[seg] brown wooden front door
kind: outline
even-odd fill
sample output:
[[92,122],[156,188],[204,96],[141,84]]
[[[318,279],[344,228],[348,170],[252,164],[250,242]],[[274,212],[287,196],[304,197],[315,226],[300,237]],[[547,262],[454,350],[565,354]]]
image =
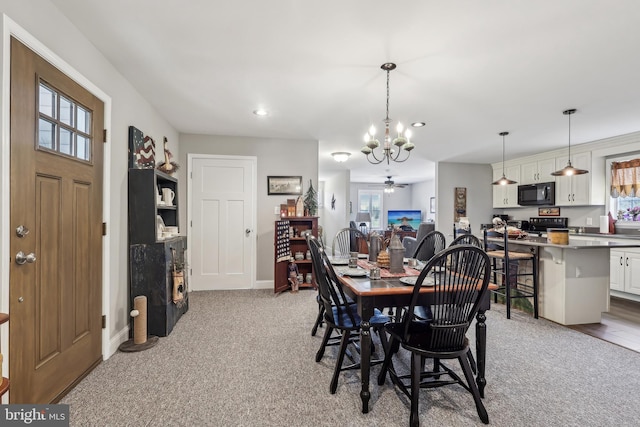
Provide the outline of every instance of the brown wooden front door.
[[80,379],[101,361],[102,237],[103,117],[104,106],[102,102],[53,66],[13,38],[11,44],[11,162],[10,251],[11,255],[10,280],[9,372],[11,382],[10,403],[55,403]]

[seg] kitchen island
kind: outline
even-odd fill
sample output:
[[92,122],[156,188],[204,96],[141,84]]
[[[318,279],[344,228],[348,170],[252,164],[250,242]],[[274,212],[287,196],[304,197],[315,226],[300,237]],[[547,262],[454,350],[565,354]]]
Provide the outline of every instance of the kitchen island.
[[[509,251],[534,251],[538,254],[539,266],[539,298],[540,316],[563,325],[594,323],[601,323],[601,313],[609,310],[609,285],[610,249],[631,248],[640,248],[640,241],[630,239],[626,241],[615,241],[600,237],[589,238],[584,235],[577,239],[570,235],[568,244],[564,245],[548,243],[546,237],[530,237],[515,239],[508,239]],[[503,238],[488,238],[492,242],[504,242]]]

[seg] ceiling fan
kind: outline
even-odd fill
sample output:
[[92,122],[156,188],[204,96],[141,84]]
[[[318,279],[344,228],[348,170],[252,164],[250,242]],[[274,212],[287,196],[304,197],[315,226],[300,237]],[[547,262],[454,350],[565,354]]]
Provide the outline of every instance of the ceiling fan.
[[392,180],[392,176],[387,176],[387,180],[385,180],[383,184],[375,184],[375,186],[384,186],[384,192],[387,193],[393,193],[395,188],[403,188],[407,185],[405,184],[397,184]]

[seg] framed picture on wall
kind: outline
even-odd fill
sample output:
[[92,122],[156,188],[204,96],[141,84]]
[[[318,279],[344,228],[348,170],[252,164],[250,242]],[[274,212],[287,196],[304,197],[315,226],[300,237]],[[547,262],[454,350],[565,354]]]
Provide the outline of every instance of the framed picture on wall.
[[302,195],[302,176],[268,176],[268,195]]
[[435,197],[431,197],[430,200],[430,213],[434,213],[436,212],[435,207]]

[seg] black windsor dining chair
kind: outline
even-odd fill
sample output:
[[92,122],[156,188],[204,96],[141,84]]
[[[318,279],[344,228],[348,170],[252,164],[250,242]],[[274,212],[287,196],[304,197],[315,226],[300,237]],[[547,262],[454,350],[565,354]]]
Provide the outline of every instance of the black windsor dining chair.
[[[357,307],[346,295],[326,254],[315,239],[309,239],[309,246],[311,251],[312,261],[321,300],[324,307],[324,318],[326,325],[325,333],[320,347],[316,355],[316,362],[320,361],[324,355],[325,350],[331,339],[334,330],[338,330],[341,334],[340,345],[332,379],[330,385],[330,394],[335,394],[337,387],[340,372],[347,370],[360,369],[360,363],[356,362],[343,366],[344,358],[347,352],[347,347],[357,341],[361,323],[361,319],[357,312]],[[369,320],[372,328],[379,332],[382,347],[386,349],[387,343],[383,328],[384,324],[390,321],[390,318],[376,309],[373,317]]]
[[421,261],[428,261],[436,254],[446,248],[446,239],[443,233],[434,230],[428,233],[419,243],[412,257]]
[[[489,422],[488,414],[482,402],[479,390],[474,379],[468,356],[470,352],[469,341],[466,334],[479,308],[480,301],[488,291],[490,272],[489,258],[483,249],[470,245],[455,245],[442,251],[429,261],[418,278],[414,287],[410,305],[401,321],[386,324],[385,329],[390,335],[385,358],[378,380],[379,385],[383,385],[388,371],[392,381],[410,400],[410,426],[415,427],[419,426],[419,414],[418,410],[419,392],[421,388],[433,388],[458,383],[472,395],[479,417],[485,424]],[[423,319],[415,316],[414,312],[421,289],[426,286],[433,287],[433,300],[430,319]],[[392,360],[398,353],[400,346],[411,353],[410,374],[402,375],[395,370]],[[442,362],[451,359],[457,359],[464,374],[464,380],[452,369]],[[426,370],[425,359],[434,359],[433,370]]]
[[481,242],[479,238],[474,235],[470,234],[460,234],[448,245],[450,246],[454,246],[460,244],[468,244],[482,248],[483,248],[483,244]]

